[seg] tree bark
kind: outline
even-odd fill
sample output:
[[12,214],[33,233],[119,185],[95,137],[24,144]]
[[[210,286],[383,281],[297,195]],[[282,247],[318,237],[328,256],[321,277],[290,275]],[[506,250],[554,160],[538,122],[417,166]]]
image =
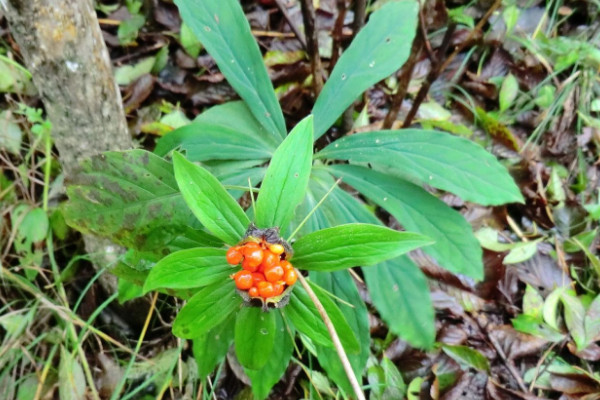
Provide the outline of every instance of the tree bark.
[[48,118],[52,124],[52,136],[59,153],[62,166],[67,176],[72,173],[80,160],[103,151],[128,149],[132,147],[132,141],[128,131],[119,90],[114,80],[110,61],[91,0],[0,0],[0,4],[4,5],[11,32],[20,49],[26,65],[33,76],[33,81],[44,104]]
[[[32,74],[34,83],[44,104],[48,119],[52,124],[52,137],[60,155],[59,160],[68,179],[82,159],[109,150],[124,150],[132,147],[132,141],[127,126],[120,93],[113,76],[112,68],[97,19],[92,0],[0,0],[7,18],[12,35],[19,47],[26,66]],[[118,247],[103,239],[85,236],[86,249],[96,266],[106,266],[115,261],[120,252]],[[116,280],[113,275],[103,274],[101,281],[104,288],[112,293],[116,290]]]

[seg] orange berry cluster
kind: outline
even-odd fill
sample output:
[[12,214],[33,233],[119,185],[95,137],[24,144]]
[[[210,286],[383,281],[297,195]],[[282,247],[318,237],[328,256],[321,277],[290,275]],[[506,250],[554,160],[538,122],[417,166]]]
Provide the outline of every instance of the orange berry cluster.
[[247,291],[249,296],[256,298],[260,297],[265,299],[281,295],[286,288],[293,285],[297,279],[297,274],[292,265],[286,260],[282,259],[285,255],[285,248],[280,244],[270,244],[264,241],[258,242],[250,241],[242,245],[231,247],[227,252],[226,257],[228,264],[235,265],[241,264],[242,269],[232,276],[238,289]]

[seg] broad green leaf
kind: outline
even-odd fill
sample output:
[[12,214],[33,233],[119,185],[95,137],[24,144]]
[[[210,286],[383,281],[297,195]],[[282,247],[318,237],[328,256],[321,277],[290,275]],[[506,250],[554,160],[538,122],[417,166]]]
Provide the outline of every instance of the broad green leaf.
[[429,292],[429,288],[426,278],[419,268],[407,257],[403,256],[380,264],[373,268],[364,268],[363,272],[373,301],[381,316],[388,325],[391,331],[407,341],[414,346],[424,348],[432,348],[435,338],[434,311]]
[[418,3],[414,1],[402,1],[398,2],[389,2],[371,15],[367,24],[356,36],[347,50],[343,53],[322,90],[312,111],[315,117],[315,138],[320,137],[352,103],[365,90],[393,73],[403,65],[410,53],[412,42],[416,33],[417,21]]
[[59,396],[60,400],[76,400],[85,398],[86,386],[86,381],[84,375],[83,369],[76,358],[61,345],[60,360],[58,371],[59,391]]
[[548,295],[544,302],[544,305],[542,311],[542,315],[544,320],[549,326],[558,331],[559,330],[558,312],[558,308],[562,293],[565,291],[566,287],[558,287],[553,290],[553,292]]
[[174,289],[179,289],[194,288],[213,284],[226,281],[229,275],[234,272],[234,268],[226,262],[226,250],[217,248],[194,248],[175,252],[163,258],[151,269],[144,285],[145,292],[159,288]]
[[225,357],[234,339],[234,328],[235,316],[233,314],[222,323],[214,327],[203,335],[193,339],[193,353],[198,369],[199,378],[204,379],[213,372],[215,368]]
[[237,311],[242,303],[242,299],[235,290],[235,282],[229,279],[224,282],[220,282],[203,288],[196,293],[179,312],[173,324],[172,329],[174,335],[183,338],[192,339],[200,337],[210,330],[218,325],[222,322],[231,314]]
[[313,116],[309,116],[299,122],[275,152],[265,175],[256,204],[256,224],[261,228],[280,227],[283,232],[293,216],[295,210],[304,197],[310,174],[312,161],[313,125]]
[[264,312],[261,308],[255,307],[243,307],[237,315],[235,326],[235,351],[238,359],[244,368],[254,369],[254,370],[262,368],[268,361],[273,350],[275,336],[280,333],[276,332],[276,311]]
[[194,214],[203,225],[217,237],[229,244],[236,244],[243,236],[250,222],[243,210],[231,195],[225,189],[217,179],[205,169],[188,161],[178,153],[173,153],[175,176],[181,193],[187,204]]
[[213,107],[201,114],[189,125],[174,130],[163,137],[157,143],[155,153],[162,156],[179,147],[186,152],[186,158],[191,161],[222,160],[266,160],[271,157],[278,143],[256,120],[244,102],[236,101]]
[[543,297],[537,292],[538,291],[527,283],[525,293],[523,297],[523,314],[530,316],[536,320],[543,321],[542,312],[543,307],[544,303]]
[[[334,301],[339,307],[346,320],[359,341],[360,352],[356,354],[347,354],[351,365],[357,377],[361,376],[370,352],[370,340],[369,321],[367,309],[351,276],[348,271],[338,271],[330,273],[312,271],[310,275],[312,281],[334,296]],[[352,396],[354,392],[336,351],[327,347],[317,346],[317,356],[319,363],[325,370],[330,378],[348,395]]]
[[564,340],[565,335],[557,331],[548,325],[540,321],[540,319],[526,314],[518,314],[517,317],[511,320],[513,326],[515,330],[545,339],[552,342],[559,342]]
[[371,393],[370,400],[384,400],[403,399],[406,392],[406,385],[400,373],[397,368],[391,360],[384,356],[381,361],[380,365],[378,365],[376,359],[372,358],[368,367],[368,373],[367,373],[369,384],[371,387]]
[[592,301],[586,313],[584,321],[584,325],[586,334],[586,341],[589,343],[600,340],[600,294]]
[[143,296],[144,292],[142,286],[136,284],[130,281],[122,279],[118,279],[118,296],[117,298],[120,304],[122,304],[130,300]]
[[172,165],[154,154],[139,149],[122,152],[110,152],[85,160],[77,171],[69,177],[67,191],[70,201],[65,205],[64,215],[68,224],[85,233],[106,237],[119,244],[137,249],[155,249],[168,242],[178,235],[180,231],[191,224],[194,216],[186,206],[175,181]]
[[234,89],[246,103],[258,121],[266,128],[268,132],[279,140],[284,139],[286,131],[284,119],[270,79],[263,62],[261,53],[251,31],[247,20],[238,0],[221,0],[217,2],[210,0],[176,0],[175,4],[179,7],[181,17],[215,60],[220,70]]
[[514,75],[508,74],[501,84],[499,95],[499,109],[500,113],[506,111],[512,104],[516,98],[518,94],[519,90],[519,85]]
[[352,186],[375,203],[389,212],[408,230],[423,234],[433,239],[435,243],[429,246],[424,247],[423,251],[432,256],[438,261],[440,265],[452,272],[465,274],[476,279],[483,279],[482,249],[472,231],[470,224],[457,212],[422,188],[407,181],[392,177],[376,171],[360,166],[338,164],[329,166],[328,170],[342,178],[344,182]]
[[[333,346],[330,335],[317,309],[304,289],[299,285],[294,288],[290,299],[290,303],[285,307],[284,312],[296,329],[310,338],[316,344],[332,348]],[[332,322],[343,346],[349,354],[357,354],[360,350],[360,345],[354,333],[339,308],[320,287],[310,282],[311,287],[319,299]]]
[[244,369],[250,379],[252,384],[252,391],[255,399],[259,400],[267,397],[272,387],[281,379],[287,368],[292,355],[293,347],[293,331],[289,332],[281,315],[279,312],[274,312],[276,321],[276,333],[272,352],[266,364],[259,370]]
[[472,141],[445,133],[429,130],[405,129],[406,130],[369,132],[344,137],[331,144],[316,155],[317,158],[349,160],[355,162],[365,162],[388,168],[395,173],[456,194],[465,200],[487,205],[497,205],[510,202],[523,202],[523,198],[517,186],[504,166],[499,163],[494,156]]
[[293,244],[294,254],[292,261],[296,267],[307,270],[326,271],[333,271],[358,266],[369,266],[398,256],[415,249],[433,243],[429,238],[415,233],[401,232],[377,225],[355,223],[338,226],[321,230],[307,235],[301,238]]
[[478,351],[467,346],[455,345],[448,345],[444,344],[442,347],[443,351],[450,357],[456,361],[462,366],[468,368],[474,368],[480,371],[487,372],[490,370],[489,363],[486,357]]
[[576,345],[578,351],[582,350],[587,346],[586,335],[584,324],[585,312],[585,308],[580,299],[568,291],[566,291],[561,294],[561,299],[564,309],[565,322],[570,334]]

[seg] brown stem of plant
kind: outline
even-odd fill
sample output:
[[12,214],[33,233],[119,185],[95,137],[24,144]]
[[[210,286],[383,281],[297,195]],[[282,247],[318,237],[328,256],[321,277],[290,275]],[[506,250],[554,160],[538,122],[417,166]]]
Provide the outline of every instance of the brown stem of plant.
[[[445,70],[460,52],[471,43],[476,34],[480,32],[493,13],[501,4],[502,0],[496,0],[494,3],[463,42],[455,48],[455,49],[446,59],[443,63],[432,60],[432,63],[435,63],[418,93],[412,107],[407,116],[403,124],[403,128],[409,127],[420,105],[425,98],[431,85],[437,78],[441,72]],[[451,23],[448,27],[441,47],[438,52],[440,57],[444,54],[450,42],[451,36],[456,26],[455,23]],[[435,58],[439,61],[439,57]]]
[[392,103],[383,123],[383,129],[390,129],[396,120],[402,104],[407,92],[417,58],[420,53],[423,46],[423,42],[422,35],[418,34],[413,43],[409,57],[402,69],[398,83],[398,87],[396,92],[392,99]]
[[[437,78],[442,71],[440,62],[436,62],[436,60],[431,60],[432,66],[430,71],[416,96],[412,106],[403,123],[403,128],[409,127],[421,104],[427,95],[431,85]],[[439,49],[439,54],[443,55],[449,46],[452,35],[456,27],[456,24],[452,22],[448,27],[441,45]],[[439,60],[439,57],[435,58]]]
[[443,63],[440,68],[440,72],[441,71],[445,70],[448,66],[459,53],[470,44],[475,35],[480,32],[485,24],[490,18],[494,11],[500,7],[502,0],[496,0],[494,3],[466,38]]
[[354,5],[355,3],[354,10],[354,18],[352,27],[354,38],[364,25],[366,16],[366,0],[355,0]]
[[318,36],[318,31],[316,28],[316,16],[314,6],[312,0],[301,0],[301,8],[306,36],[307,49],[310,59],[313,78],[313,86],[315,99],[318,96],[323,86],[323,72],[321,60],[319,53]]
[[363,392],[341,343],[334,326],[326,311],[318,298],[302,274],[298,270],[297,272],[298,278],[317,309],[327,328],[330,335],[336,351],[339,357],[345,372],[358,400],[366,400]]
[[336,5],[337,5],[338,15],[336,20],[334,26],[332,33],[333,40],[332,49],[332,53],[328,69],[330,75],[340,56],[340,50],[342,46],[343,34],[343,29],[344,21],[346,13],[346,0],[337,0]]
[[303,34],[298,27],[293,21],[290,16],[285,5],[282,0],[275,0],[276,5],[282,14],[296,37],[301,44],[303,48],[307,51],[307,45],[306,40]]

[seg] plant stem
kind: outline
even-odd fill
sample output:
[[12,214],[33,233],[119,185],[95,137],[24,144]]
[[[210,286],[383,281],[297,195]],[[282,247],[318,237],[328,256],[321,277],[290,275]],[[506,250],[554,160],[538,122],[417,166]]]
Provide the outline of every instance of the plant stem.
[[301,8],[306,36],[307,51],[308,51],[310,59],[313,78],[314,97],[317,98],[323,86],[323,72],[321,60],[319,53],[318,34],[318,30],[316,26],[316,18],[314,6],[312,0],[300,0]]
[[307,50],[307,45],[305,37],[297,26],[293,21],[290,16],[285,5],[282,0],[275,0],[275,2],[280,11],[283,15],[288,24],[298,40],[301,44],[304,49]]
[[397,91],[393,97],[389,111],[384,120],[383,125],[383,129],[390,129],[396,120],[406,94],[412,75],[417,58],[420,53],[423,42],[421,35],[417,34],[412,45],[411,51],[408,59],[402,68],[400,78],[399,78]]
[[332,322],[322,304],[304,277],[298,270],[297,272],[298,278],[314,304],[322,318],[327,328],[333,342],[336,351],[339,357],[345,372],[358,400],[366,400],[365,396],[357,379],[347,356],[344,350],[338,335]]

